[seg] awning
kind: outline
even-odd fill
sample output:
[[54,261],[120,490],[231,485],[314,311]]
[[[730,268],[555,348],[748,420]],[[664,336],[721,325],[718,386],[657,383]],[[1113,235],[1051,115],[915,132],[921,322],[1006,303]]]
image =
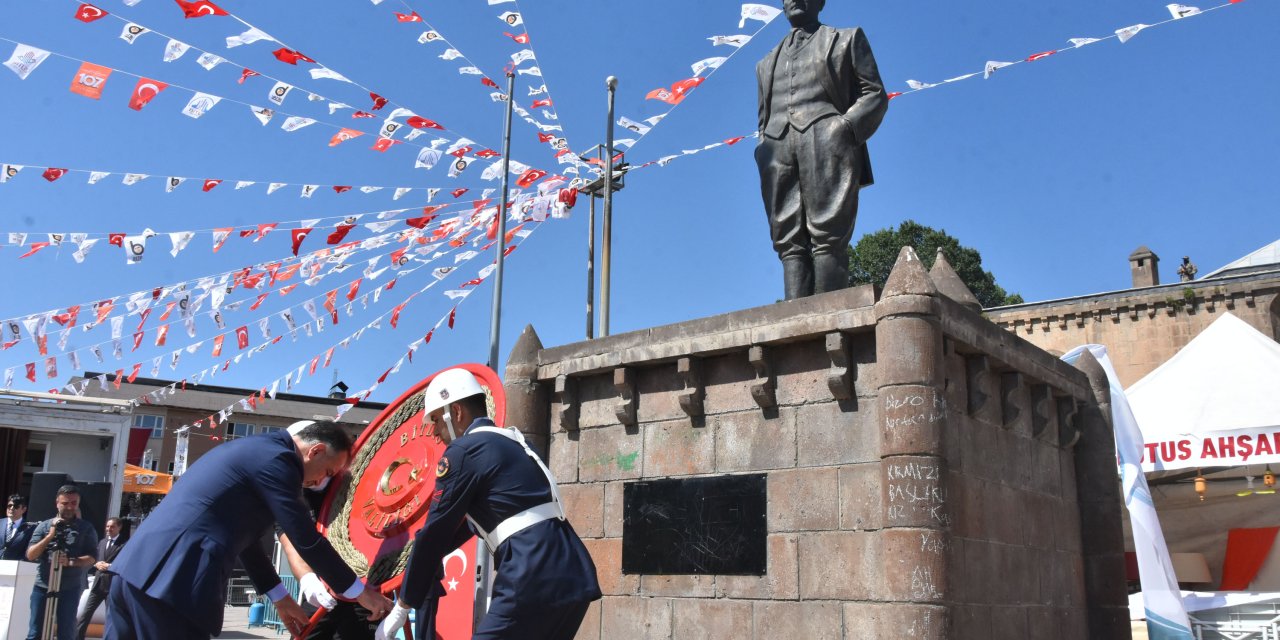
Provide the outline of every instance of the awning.
[[127,463],[122,491],[126,493],[167,494],[172,488],[173,476],[153,471]]

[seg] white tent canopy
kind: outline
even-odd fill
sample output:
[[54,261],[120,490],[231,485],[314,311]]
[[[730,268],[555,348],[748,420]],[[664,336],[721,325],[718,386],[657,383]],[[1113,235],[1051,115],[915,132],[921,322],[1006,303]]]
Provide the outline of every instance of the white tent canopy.
[[1280,463],[1280,344],[1228,312],[1224,314],[1166,362],[1125,391],[1145,441],[1143,471],[1253,464]]

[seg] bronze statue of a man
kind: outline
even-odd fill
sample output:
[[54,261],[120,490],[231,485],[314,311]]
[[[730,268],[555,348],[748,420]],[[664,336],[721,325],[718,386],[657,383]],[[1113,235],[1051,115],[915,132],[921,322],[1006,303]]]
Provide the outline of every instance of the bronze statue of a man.
[[847,249],[855,224],[859,188],[872,184],[872,172],[866,143],[883,119],[888,102],[869,43],[861,28],[835,29],[817,21],[825,0],[784,0],[784,13],[794,29],[757,65],[760,141],[755,153],[761,179],[761,189],[774,246],[783,264],[786,300],[847,287]]

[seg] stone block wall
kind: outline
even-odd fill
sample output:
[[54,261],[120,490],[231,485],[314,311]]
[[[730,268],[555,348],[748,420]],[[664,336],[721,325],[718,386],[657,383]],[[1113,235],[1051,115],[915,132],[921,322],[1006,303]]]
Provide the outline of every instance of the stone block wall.
[[[516,345],[507,370],[509,417],[535,442],[543,442],[571,521],[595,559],[604,599],[592,606],[578,636],[584,640],[632,638],[969,638],[1078,640],[1127,637],[1118,487],[1110,434],[1090,378],[940,295],[912,253],[904,256],[877,304],[869,286],[545,350],[530,328]],[[767,479],[767,559],[763,575],[639,575],[622,573],[624,486],[630,481],[763,472]]]

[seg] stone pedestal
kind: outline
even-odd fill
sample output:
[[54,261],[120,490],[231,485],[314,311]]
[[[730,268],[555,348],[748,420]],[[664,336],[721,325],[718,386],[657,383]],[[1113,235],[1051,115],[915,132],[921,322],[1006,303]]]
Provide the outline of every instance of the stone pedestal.
[[[528,328],[510,357],[506,380],[510,416],[545,450],[575,528],[593,554],[605,598],[591,608],[578,638],[862,638],[1094,640],[1128,638],[1115,456],[1097,371],[1076,369],[1000,329],[951,297],[958,289],[945,269],[931,277],[908,248],[903,253],[878,302],[871,287],[862,287],[559,347],[543,348]],[[764,473],[768,490],[765,575],[643,575],[622,573],[624,486],[632,481]]]

